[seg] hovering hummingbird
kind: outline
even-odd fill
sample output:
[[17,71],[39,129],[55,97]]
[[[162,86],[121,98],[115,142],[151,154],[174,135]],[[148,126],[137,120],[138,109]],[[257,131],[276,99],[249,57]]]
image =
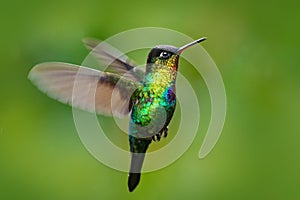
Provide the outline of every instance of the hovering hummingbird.
[[[148,55],[145,71],[133,65],[130,59],[117,57],[111,49],[107,48],[98,48],[100,41],[92,39],[84,39],[83,41],[88,48],[91,49],[93,54],[101,64],[108,65],[105,72],[85,67],[72,64],[56,62],[47,62],[36,65],[30,72],[28,77],[38,88],[49,96],[59,101],[80,109],[104,115],[117,115],[121,117],[130,115],[129,130],[129,141],[131,156],[131,162],[128,180],[128,188],[131,193],[134,190],[140,181],[141,170],[145,155],[149,145],[153,141],[159,141],[162,137],[167,137],[168,133],[168,126],[175,110],[176,105],[175,84],[177,74],[179,57],[184,50],[196,44],[206,40],[206,38],[201,38],[179,48],[168,45],[159,45],[151,49]],[[73,96],[73,89],[75,82],[78,87],[82,86],[82,95]],[[90,85],[96,85],[95,90],[89,90]]]

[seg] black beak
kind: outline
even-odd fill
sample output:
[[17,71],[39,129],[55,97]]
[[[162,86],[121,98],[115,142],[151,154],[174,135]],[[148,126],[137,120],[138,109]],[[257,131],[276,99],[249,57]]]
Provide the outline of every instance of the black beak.
[[201,38],[185,45],[179,48],[177,48],[179,49],[175,52],[180,55],[184,50],[196,44],[206,40],[208,38],[204,37],[202,38]]

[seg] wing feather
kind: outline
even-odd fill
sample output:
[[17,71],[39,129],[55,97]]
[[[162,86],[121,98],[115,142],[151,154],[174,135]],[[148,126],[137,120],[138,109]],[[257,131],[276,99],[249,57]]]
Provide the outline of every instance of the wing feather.
[[141,83],[119,76],[119,75],[107,72],[102,72],[93,69],[67,63],[53,62],[42,63],[35,66],[30,72],[28,77],[38,88],[49,96],[63,103],[68,104],[77,108],[91,112],[95,112],[99,114],[109,115],[113,114],[120,117],[126,116],[130,112],[129,107],[129,103],[131,95],[137,87],[139,87]]
[[141,82],[144,78],[144,74],[145,74],[144,70],[135,66],[134,62],[131,60],[121,52],[112,46],[105,42],[102,42],[99,40],[91,38],[86,38],[82,40],[84,41],[83,42],[88,49],[92,51],[92,53],[99,63],[105,67],[107,67],[106,70],[113,73],[118,74],[132,80]]

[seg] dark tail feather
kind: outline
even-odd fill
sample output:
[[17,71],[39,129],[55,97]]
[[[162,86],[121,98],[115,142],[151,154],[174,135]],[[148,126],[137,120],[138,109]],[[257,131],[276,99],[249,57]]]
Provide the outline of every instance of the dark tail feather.
[[139,183],[141,174],[141,170],[145,155],[145,153],[131,153],[131,164],[128,181],[128,188],[131,193],[134,190],[138,184]]
[[135,189],[138,184],[140,180],[140,175],[142,174],[138,173],[129,173],[128,184],[128,188],[131,193],[134,189]]

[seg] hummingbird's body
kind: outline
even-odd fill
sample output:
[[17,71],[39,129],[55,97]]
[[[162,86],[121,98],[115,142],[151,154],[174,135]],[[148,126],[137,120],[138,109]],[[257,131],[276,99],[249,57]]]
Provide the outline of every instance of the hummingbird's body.
[[[187,48],[206,39],[202,38],[179,48],[173,46],[163,45],[154,47],[149,53],[145,72],[141,71],[127,61],[116,57],[107,49],[98,48],[99,42],[89,39],[84,41],[87,46],[93,50],[95,57],[99,59],[100,63],[108,64],[107,68],[107,72],[102,72],[88,68],[65,63],[43,63],[36,66],[32,69],[29,75],[30,80],[51,97],[78,108],[100,114],[112,115],[113,113],[121,117],[130,114],[129,131],[129,141],[131,156],[131,164],[129,172],[128,185],[129,191],[132,192],[139,183],[142,166],[147,149],[152,140],[160,140],[162,134],[165,138],[168,133],[168,126],[175,110],[176,105],[175,84],[177,74],[179,55]],[[73,93],[75,89],[80,92],[78,96]]]
[[[155,59],[147,63],[147,70],[143,81],[143,85],[142,89],[139,89],[134,92],[131,98],[132,105],[131,120],[130,124],[137,124],[142,127],[148,126],[146,130],[145,128],[142,133],[133,127],[135,125],[130,125],[130,135],[135,136],[142,138],[150,138],[154,136],[154,134],[161,134],[166,128],[171,119],[175,109],[176,104],[175,87],[175,83],[177,72],[178,55],[172,55],[171,59],[175,62],[168,62],[168,60],[163,60]],[[158,120],[163,120],[164,124],[152,123],[151,122],[155,116],[156,120],[161,117],[165,119],[160,119]],[[158,115],[159,110],[166,113]],[[163,125],[163,127],[159,127],[159,125]]]
[[[130,150],[132,153],[132,159],[130,173],[128,182],[129,190],[131,191],[135,188],[139,181],[141,168],[146,151],[152,139],[155,140],[160,140],[162,133],[166,138],[168,131],[168,125],[174,113],[176,104],[175,87],[175,83],[177,72],[178,54],[171,55],[171,52],[167,52],[171,57],[167,59],[162,59],[149,57],[147,61],[147,69],[142,89],[135,91],[131,97],[132,107],[129,135]],[[159,48],[154,50],[165,52],[162,48]]]

